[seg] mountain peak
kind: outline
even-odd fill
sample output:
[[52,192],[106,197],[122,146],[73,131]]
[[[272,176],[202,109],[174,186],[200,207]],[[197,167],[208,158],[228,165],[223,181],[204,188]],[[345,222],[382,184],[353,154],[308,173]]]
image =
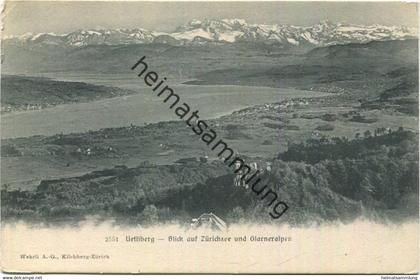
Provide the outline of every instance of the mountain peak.
[[246,20],[242,19],[239,19],[235,18],[233,19],[224,19],[220,20],[228,24],[233,25],[241,25],[239,26],[245,25],[247,24]]
[[140,44],[157,42],[162,43],[179,45],[192,44],[221,43],[234,43],[239,42],[256,43],[277,44],[285,46],[296,46],[300,45],[315,46],[321,46],[352,43],[363,43],[371,41],[392,40],[399,40],[417,38],[417,29],[401,26],[385,26],[377,24],[367,26],[342,23],[335,23],[328,20],[324,20],[312,26],[305,27],[271,24],[251,24],[242,19],[234,18],[232,19],[194,19],[187,23],[176,28],[174,32],[170,33],[151,31],[140,28],[107,30],[103,29],[77,30],[68,34],[57,35],[52,33],[28,34],[17,36],[11,36],[2,39],[24,44],[51,44],[77,47],[102,44],[108,45],[129,44]]

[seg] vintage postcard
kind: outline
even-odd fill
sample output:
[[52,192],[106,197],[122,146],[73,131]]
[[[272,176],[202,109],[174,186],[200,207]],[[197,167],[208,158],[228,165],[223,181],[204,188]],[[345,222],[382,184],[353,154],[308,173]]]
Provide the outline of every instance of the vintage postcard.
[[3,272],[62,273],[243,273],[292,274],[323,273],[416,274],[419,270],[419,123],[418,4],[402,2],[336,2],[250,1],[246,2],[66,1],[6,1],[2,10],[1,59],[1,264]]

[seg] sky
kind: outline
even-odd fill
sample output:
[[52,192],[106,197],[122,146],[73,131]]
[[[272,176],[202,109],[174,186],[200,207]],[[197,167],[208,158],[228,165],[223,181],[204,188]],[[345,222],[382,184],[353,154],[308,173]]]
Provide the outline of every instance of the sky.
[[250,23],[281,24],[287,24],[301,26],[307,26],[315,24],[323,20],[356,24],[372,24],[418,26],[417,5],[413,3],[391,2],[284,2],[277,1],[269,2],[159,2],[151,1],[146,2],[132,1],[109,1],[105,2],[93,1],[18,1],[8,1],[2,14],[3,30],[3,35],[19,35],[29,32],[33,33],[52,32],[60,34],[82,29],[117,28],[143,28],[151,30],[168,32],[172,31],[178,26],[186,23],[194,19],[206,19],[239,18],[244,19]]

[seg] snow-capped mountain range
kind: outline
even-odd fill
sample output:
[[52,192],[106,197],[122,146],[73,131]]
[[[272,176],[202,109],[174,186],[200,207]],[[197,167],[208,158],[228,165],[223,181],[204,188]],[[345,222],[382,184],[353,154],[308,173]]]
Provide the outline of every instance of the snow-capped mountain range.
[[103,44],[108,45],[156,43],[164,43],[176,45],[216,43],[222,44],[242,42],[276,44],[291,46],[323,46],[339,44],[356,43],[383,40],[398,40],[418,38],[418,29],[401,26],[370,25],[366,26],[350,24],[334,23],[327,21],[308,27],[302,27],[290,25],[283,25],[251,24],[241,19],[207,20],[194,20],[177,28],[174,32],[168,33],[151,31],[139,28],[132,29],[98,30],[80,30],[66,34],[43,33],[35,34],[27,34],[20,36],[11,36],[2,39],[20,44],[39,45],[61,45],[75,47]]

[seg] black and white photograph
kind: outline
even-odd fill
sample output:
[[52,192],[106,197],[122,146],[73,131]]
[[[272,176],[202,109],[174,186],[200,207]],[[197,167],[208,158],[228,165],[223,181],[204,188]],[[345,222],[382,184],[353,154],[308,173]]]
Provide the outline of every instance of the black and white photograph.
[[251,1],[247,2],[69,1],[7,1],[3,3],[1,41],[1,182],[2,272],[147,273],[391,273],[416,274],[419,268],[419,89],[418,4],[402,2],[335,2]]

